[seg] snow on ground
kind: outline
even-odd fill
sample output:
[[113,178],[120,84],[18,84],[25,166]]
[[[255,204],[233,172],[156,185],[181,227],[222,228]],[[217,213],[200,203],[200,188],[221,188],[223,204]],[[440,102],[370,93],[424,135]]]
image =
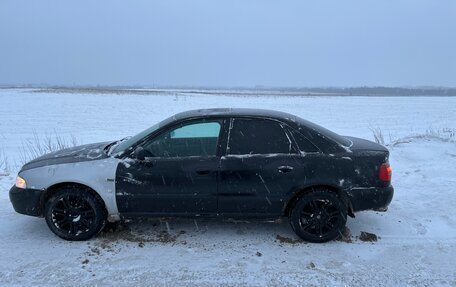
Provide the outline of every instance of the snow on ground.
[[[395,97],[387,98],[367,97],[231,96],[199,94],[189,95],[150,95],[35,93],[30,90],[0,90],[0,149],[8,156],[10,175],[0,175],[0,285],[59,285],[76,286],[80,285],[171,286],[179,285],[196,286],[276,286],[299,285],[321,286],[406,285],[416,286],[431,285],[456,286],[456,145],[454,135],[456,127],[456,98],[434,97]],[[87,242],[66,242],[54,236],[48,229],[43,219],[19,215],[14,212],[8,198],[8,191],[14,181],[23,142],[33,139],[33,135],[58,134],[66,138],[74,136],[81,142],[86,143],[115,139],[134,134],[175,113],[190,109],[212,107],[244,107],[267,108],[290,112],[322,125],[339,133],[373,139],[371,128],[381,128],[387,141],[401,139],[395,144],[390,144],[393,181],[396,193],[387,213],[363,212],[347,222],[353,236],[351,243],[337,241],[324,244],[308,244],[297,240],[288,223],[226,222],[215,220],[154,220],[130,223],[120,232],[103,234]],[[355,237],[362,231],[374,233],[380,237],[377,242],[364,242]]]

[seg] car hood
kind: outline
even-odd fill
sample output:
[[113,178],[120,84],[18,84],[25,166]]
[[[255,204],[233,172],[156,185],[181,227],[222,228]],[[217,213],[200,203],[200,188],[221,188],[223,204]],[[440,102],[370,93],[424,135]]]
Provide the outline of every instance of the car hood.
[[78,146],[70,148],[60,150],[50,153],[46,154],[35,159],[27,163],[22,167],[21,171],[39,167],[59,164],[79,162],[98,160],[103,159],[108,157],[104,151],[104,147],[111,142],[104,142],[100,143],[96,143]]
[[359,138],[347,136],[343,136],[348,139],[353,143],[349,148],[353,151],[373,151],[388,152],[387,148],[381,145],[371,141]]

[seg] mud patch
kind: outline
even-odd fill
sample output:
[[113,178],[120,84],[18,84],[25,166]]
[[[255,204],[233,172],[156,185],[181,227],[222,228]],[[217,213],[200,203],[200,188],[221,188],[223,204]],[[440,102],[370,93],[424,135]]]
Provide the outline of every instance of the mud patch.
[[353,241],[351,233],[351,230],[347,227],[345,227],[345,228],[340,235],[340,237],[336,240],[339,241],[340,241],[348,243],[352,243]]
[[281,242],[279,243],[294,244],[303,243],[305,242],[299,239],[294,239],[277,234],[276,237],[276,241]]
[[307,269],[313,269],[317,266],[312,262],[310,262],[307,266],[306,265]]
[[96,239],[87,242],[87,250],[80,257],[82,268],[90,272],[92,272],[88,266],[90,266],[89,261],[96,263],[104,257],[109,256],[114,256],[120,253],[123,248],[130,248],[132,242],[139,248],[145,248],[147,243],[173,244],[187,244],[184,240],[176,241],[180,236],[187,233],[183,230],[171,233],[168,224],[165,225],[168,227],[165,231],[161,223],[154,222],[149,224],[149,220],[144,223],[148,226],[133,224],[129,225],[124,223],[114,224],[108,226],[100,233]]
[[375,234],[367,232],[362,231],[359,237],[359,240],[366,242],[377,242],[378,240],[378,236]]
[[103,232],[100,236],[101,241],[105,247],[108,247],[123,241],[138,243],[138,247],[143,248],[145,245],[145,243],[152,243],[175,244],[180,236],[186,233],[184,230],[182,230],[176,233],[171,233],[167,230],[161,230],[160,224],[154,222],[144,228],[144,225],[141,224],[142,228],[135,228],[135,225],[131,226],[127,224],[123,223],[119,224],[114,230],[110,229]]

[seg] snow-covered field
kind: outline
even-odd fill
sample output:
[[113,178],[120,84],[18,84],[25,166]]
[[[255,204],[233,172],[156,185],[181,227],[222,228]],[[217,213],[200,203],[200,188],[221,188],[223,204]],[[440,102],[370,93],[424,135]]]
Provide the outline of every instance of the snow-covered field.
[[[37,93],[24,89],[2,89],[0,93],[0,168],[3,157],[7,157],[9,172],[0,171],[0,286],[19,285],[35,286],[40,285],[77,286],[81,285],[168,286],[319,286],[323,285],[350,286],[408,285],[417,286],[441,285],[456,286],[456,97],[311,97],[289,96],[230,96],[203,94],[119,94]],[[22,147],[36,135],[40,137],[57,134],[69,141],[72,136],[83,143],[111,140],[134,134],[150,126],[163,118],[184,110],[211,107],[244,107],[276,109],[296,114],[342,134],[374,139],[371,130],[380,128],[391,151],[391,162],[394,172],[392,181],[397,191],[387,213],[363,212],[347,222],[352,234],[352,243],[337,241],[324,244],[309,244],[298,241],[288,223],[224,222],[213,220],[156,220],[129,223],[125,229],[116,233],[106,233],[88,242],[66,242],[53,235],[48,229],[43,219],[24,216],[14,212],[8,198],[8,192],[21,161]],[[362,230],[373,233],[380,237],[377,242],[364,242],[357,238]]]

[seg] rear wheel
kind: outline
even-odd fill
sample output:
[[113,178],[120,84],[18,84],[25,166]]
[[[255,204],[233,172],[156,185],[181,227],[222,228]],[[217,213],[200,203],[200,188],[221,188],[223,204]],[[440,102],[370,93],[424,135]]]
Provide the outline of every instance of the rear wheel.
[[293,208],[290,215],[290,222],[296,234],[304,240],[306,241],[319,243],[329,241],[338,238],[344,230],[347,218],[347,208],[345,205],[334,192],[326,189],[320,189],[303,195],[298,199]]
[[98,234],[105,224],[105,217],[102,206],[96,197],[83,188],[75,187],[67,187],[61,189],[52,196],[47,202],[45,208],[45,217],[47,224],[53,233],[66,240],[77,241],[89,239]]

